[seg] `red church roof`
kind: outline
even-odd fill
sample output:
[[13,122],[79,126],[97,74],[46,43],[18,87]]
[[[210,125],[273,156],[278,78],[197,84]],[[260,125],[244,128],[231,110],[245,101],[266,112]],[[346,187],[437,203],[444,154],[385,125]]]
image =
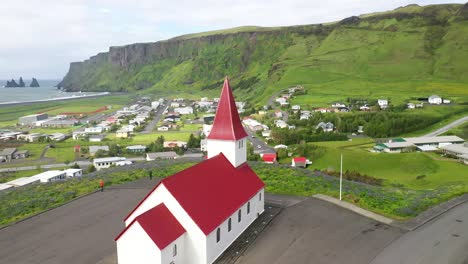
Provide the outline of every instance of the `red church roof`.
[[232,91],[230,87],[228,78],[226,77],[218,106],[212,129],[207,139],[232,140],[237,140],[248,136],[243,127],[240,120]]
[[[198,226],[203,231],[205,235],[209,234],[250,199],[260,190],[264,187],[264,183],[246,163],[235,168],[221,152],[220,154],[191,167],[161,181],[160,184],[164,185]],[[146,197],[126,218],[130,217],[135,210],[142,204]],[[146,196],[148,197],[159,185],[159,184]]]
[[116,241],[137,221],[153,241],[160,250],[164,249],[172,242],[178,238],[186,232],[186,231],[168,209],[163,202],[153,208],[140,215],[133,220],[131,224],[126,227],[119,235],[115,240]]

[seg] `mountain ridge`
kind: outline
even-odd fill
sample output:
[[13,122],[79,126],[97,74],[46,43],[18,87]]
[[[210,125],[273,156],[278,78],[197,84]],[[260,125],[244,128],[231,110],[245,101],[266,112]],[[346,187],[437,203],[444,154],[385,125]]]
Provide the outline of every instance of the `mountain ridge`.
[[[425,6],[410,5],[389,11],[350,17],[333,23],[279,27],[261,27],[251,26],[182,35],[164,41],[141,43],[110,47],[108,52],[102,52],[82,62],[70,63],[70,70],[59,85],[69,91],[131,91],[190,94],[211,93],[225,75],[229,75],[233,80],[235,92],[246,98],[259,98],[285,87],[297,84],[308,84],[319,87],[320,82],[334,82],[347,76],[354,82],[361,80],[372,83],[382,78],[390,82],[398,82],[409,78],[413,80],[463,82],[468,80],[463,74],[468,68],[462,60],[468,57],[468,52],[463,47],[468,46],[468,40],[460,34],[468,31],[468,4],[446,4]],[[318,74],[320,78],[309,78],[307,70],[312,77]],[[293,70],[301,73],[295,79]],[[421,71],[415,71],[415,67],[419,67]],[[398,68],[407,68],[406,72]]]

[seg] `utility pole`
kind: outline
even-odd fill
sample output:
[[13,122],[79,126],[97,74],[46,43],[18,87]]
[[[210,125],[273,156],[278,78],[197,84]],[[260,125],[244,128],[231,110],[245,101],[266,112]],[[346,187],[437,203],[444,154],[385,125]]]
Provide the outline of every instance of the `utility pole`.
[[343,156],[341,152],[341,156],[340,171],[340,184],[339,199],[341,202],[342,198],[342,177],[343,161]]

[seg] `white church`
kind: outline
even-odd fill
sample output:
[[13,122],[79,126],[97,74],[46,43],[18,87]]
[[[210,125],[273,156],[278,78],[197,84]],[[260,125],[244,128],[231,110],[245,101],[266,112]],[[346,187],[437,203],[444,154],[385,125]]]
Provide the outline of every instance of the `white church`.
[[124,220],[126,227],[115,240],[117,245],[118,264],[152,263],[175,264],[189,263],[198,264],[213,263],[264,210],[264,184],[247,163],[247,134],[241,124],[234,98],[227,77],[224,84],[213,126],[207,140],[208,159],[198,164],[164,179],[158,184],[149,193]]

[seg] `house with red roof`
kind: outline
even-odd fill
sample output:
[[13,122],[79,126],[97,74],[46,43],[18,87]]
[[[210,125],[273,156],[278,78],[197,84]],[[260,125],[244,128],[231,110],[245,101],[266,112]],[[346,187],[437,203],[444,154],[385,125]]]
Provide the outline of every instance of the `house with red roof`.
[[296,157],[292,159],[292,163],[291,166],[294,167],[304,167],[304,169],[307,165],[307,159],[304,157]]
[[266,154],[262,154],[261,157],[264,162],[265,163],[272,164],[276,162],[277,161],[277,157],[276,153],[264,153]]
[[126,228],[116,237],[118,264],[143,263],[213,263],[264,210],[264,184],[246,162],[247,152],[247,134],[242,126],[229,82],[226,77],[211,132],[207,138],[208,159],[162,180],[147,195],[128,215],[124,220]]

